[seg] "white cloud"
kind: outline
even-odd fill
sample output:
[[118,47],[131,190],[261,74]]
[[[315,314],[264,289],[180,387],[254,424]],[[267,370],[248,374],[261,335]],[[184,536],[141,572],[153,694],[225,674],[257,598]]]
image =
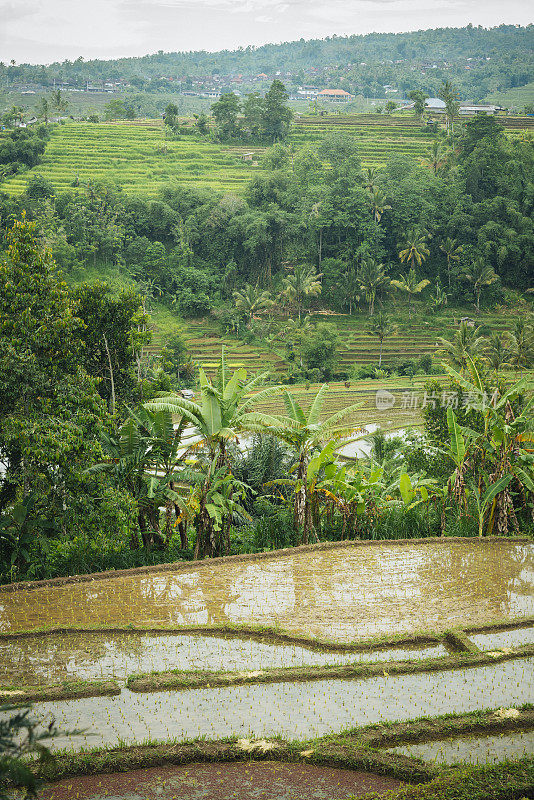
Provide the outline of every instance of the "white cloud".
[[401,31],[443,26],[465,25],[469,22],[489,26],[507,22],[529,24],[532,15],[525,0],[509,0],[505,5],[499,0],[351,0],[11,0],[0,0],[0,60],[46,62],[79,56],[109,58],[128,55],[141,55],[159,50],[213,50],[274,42],[376,31]]

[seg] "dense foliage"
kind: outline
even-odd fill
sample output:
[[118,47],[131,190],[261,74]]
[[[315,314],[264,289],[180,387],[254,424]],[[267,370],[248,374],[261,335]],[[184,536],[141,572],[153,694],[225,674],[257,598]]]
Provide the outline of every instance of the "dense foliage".
[[463,28],[443,28],[406,33],[376,33],[343,37],[334,36],[319,40],[288,42],[221,52],[158,53],[137,58],[125,58],[112,61],[78,59],[44,66],[0,64],[0,82],[8,86],[20,82],[37,81],[50,87],[54,82],[69,81],[82,87],[89,81],[129,79],[137,89],[167,89],[179,82],[190,89],[193,77],[209,75],[266,74],[274,76],[277,71],[291,72],[295,82],[345,89],[369,97],[383,97],[383,86],[395,84],[403,91],[422,89],[431,96],[436,96],[442,79],[453,79],[464,97],[475,100],[485,97],[489,92],[524,85],[532,80],[532,26],[503,25],[490,29],[469,25]]

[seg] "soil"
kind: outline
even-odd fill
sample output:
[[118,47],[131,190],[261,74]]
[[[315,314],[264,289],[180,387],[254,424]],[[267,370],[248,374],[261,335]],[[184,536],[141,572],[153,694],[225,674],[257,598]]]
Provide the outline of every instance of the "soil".
[[39,795],[40,800],[143,800],[341,800],[351,797],[357,797],[371,791],[377,792],[377,797],[383,796],[388,790],[398,788],[403,784],[391,778],[363,772],[311,765],[266,761],[226,763],[202,763],[137,770],[130,772],[82,776],[68,779],[46,786]]

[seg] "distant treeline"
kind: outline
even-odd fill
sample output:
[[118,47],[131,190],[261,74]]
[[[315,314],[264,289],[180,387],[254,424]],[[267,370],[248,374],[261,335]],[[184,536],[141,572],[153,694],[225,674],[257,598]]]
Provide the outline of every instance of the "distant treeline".
[[54,80],[73,82],[127,80],[139,89],[169,86],[168,80],[186,80],[200,76],[242,74],[253,75],[264,73],[272,78],[279,69],[293,77],[295,84],[311,81],[325,86],[343,88],[368,96],[380,96],[384,85],[394,84],[402,91],[421,88],[430,94],[435,93],[443,79],[454,79],[463,97],[470,99],[482,98],[490,92],[526,85],[533,77],[533,26],[503,25],[489,29],[469,25],[463,28],[443,28],[406,33],[377,33],[282,43],[243,48],[236,51],[173,53],[158,52],[144,57],[86,61],[82,58],[49,65],[0,65],[0,85],[14,85],[27,80],[50,86]]

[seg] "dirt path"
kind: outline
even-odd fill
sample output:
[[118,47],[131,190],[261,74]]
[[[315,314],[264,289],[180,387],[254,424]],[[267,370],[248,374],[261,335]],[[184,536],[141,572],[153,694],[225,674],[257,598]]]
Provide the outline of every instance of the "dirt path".
[[250,762],[189,764],[185,767],[171,766],[117,773],[70,778],[48,786],[39,795],[40,800],[133,800],[340,800],[373,791],[382,793],[400,786],[400,782],[390,778],[362,772],[310,765],[265,761]]

